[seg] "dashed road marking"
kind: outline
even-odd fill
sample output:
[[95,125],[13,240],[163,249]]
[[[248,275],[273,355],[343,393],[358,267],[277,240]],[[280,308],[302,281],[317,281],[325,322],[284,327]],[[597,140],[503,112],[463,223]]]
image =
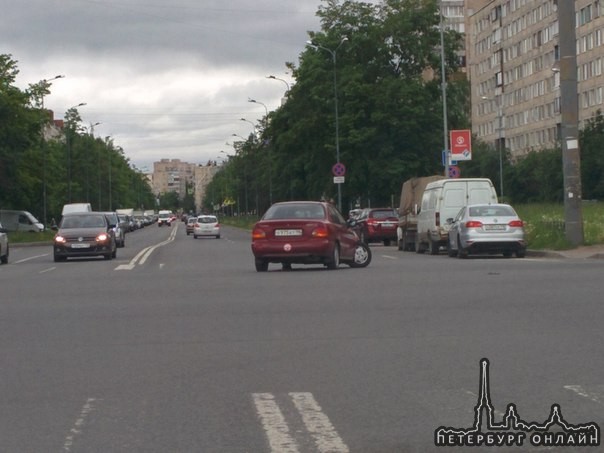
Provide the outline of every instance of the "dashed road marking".
[[72,451],[73,444],[77,436],[81,435],[84,425],[88,416],[95,408],[95,404],[98,400],[95,398],[88,398],[86,402],[82,408],[77,418],[65,439],[63,446],[63,451],[68,453]]
[[[257,412],[260,418],[272,453],[278,453],[284,452],[291,453],[297,453],[300,445],[314,444],[320,453],[349,453],[349,448],[340,437],[329,419],[311,393],[303,392],[292,392],[288,395],[297,411],[306,430],[296,430],[293,434],[273,394],[269,393],[256,393],[252,395]],[[296,420],[290,420],[295,427]],[[297,426],[303,426],[298,422]]]
[[130,270],[134,269],[136,265],[143,265],[152,253],[154,250],[171,242],[175,239],[178,229],[178,225],[172,229],[172,230],[168,239],[160,243],[147,247],[142,250],[127,264],[123,264],[116,267],[115,270]]
[[565,385],[564,388],[574,392],[580,396],[602,405],[604,402],[602,396],[590,393],[580,385]]

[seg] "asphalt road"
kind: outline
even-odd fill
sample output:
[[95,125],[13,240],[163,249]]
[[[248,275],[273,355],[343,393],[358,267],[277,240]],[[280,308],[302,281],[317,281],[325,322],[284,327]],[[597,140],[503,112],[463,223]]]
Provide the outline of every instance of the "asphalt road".
[[[489,358],[489,392],[495,420],[501,422],[509,403],[514,403],[521,420],[544,423],[555,404],[559,404],[566,423],[604,425],[604,296],[604,260],[481,257],[462,260],[397,251],[396,247],[373,246],[373,263],[364,269],[295,266],[289,273],[272,264],[267,273],[255,272],[248,233],[224,227],[221,239],[194,239],[184,234],[184,223],[170,228],[153,226],[127,235],[127,244],[111,262],[95,258],[53,263],[50,246],[11,248],[10,264],[0,266],[0,452],[439,452],[450,450],[433,445],[438,427],[472,428],[481,389],[481,358]],[[549,449],[526,442],[510,451],[543,451]]]

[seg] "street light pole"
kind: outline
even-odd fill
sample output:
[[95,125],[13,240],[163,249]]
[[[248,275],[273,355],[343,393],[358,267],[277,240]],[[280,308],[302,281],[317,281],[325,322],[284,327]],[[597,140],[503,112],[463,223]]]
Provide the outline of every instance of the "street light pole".
[[[269,163],[268,161],[269,185],[269,205],[273,205],[272,181],[272,165],[271,146],[269,142],[268,149],[268,157]],[[254,99],[248,99],[248,102],[254,103],[262,105],[265,109],[265,113],[264,126],[266,130],[268,123],[268,109],[265,104]]]
[[287,92],[291,91],[290,90],[290,86],[289,83],[285,80],[277,77],[273,75],[270,75],[265,78],[267,78],[281,81],[285,84],[287,88]]
[[[314,43],[311,40],[306,42],[313,47],[327,51],[331,55],[333,63],[333,75],[334,97],[335,121],[335,134],[336,156],[336,163],[339,164],[340,162],[339,133],[339,119],[338,106],[337,83],[337,52],[344,42],[348,41],[348,37],[343,37],[339,45],[333,50]],[[342,209],[341,183],[337,184],[338,197],[337,206],[340,212]]]

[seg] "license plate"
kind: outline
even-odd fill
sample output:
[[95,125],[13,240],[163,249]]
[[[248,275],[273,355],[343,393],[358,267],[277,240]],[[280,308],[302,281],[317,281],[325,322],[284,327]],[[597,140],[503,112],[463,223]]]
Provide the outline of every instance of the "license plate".
[[383,222],[382,225],[383,227],[390,228],[395,226],[395,224],[391,222]]
[[73,243],[75,244],[71,244],[71,248],[82,249],[91,247],[90,246],[90,245],[86,243]]
[[301,236],[302,234],[302,230],[300,229],[284,229],[282,230],[275,230],[275,236]]
[[485,225],[484,228],[485,230],[492,231],[502,231],[506,229],[505,225]]

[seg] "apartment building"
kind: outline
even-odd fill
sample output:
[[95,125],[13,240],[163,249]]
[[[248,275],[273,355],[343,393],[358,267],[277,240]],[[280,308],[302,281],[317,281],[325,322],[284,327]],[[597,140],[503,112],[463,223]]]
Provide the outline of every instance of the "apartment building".
[[171,192],[176,192],[182,200],[185,196],[187,190],[194,193],[195,204],[197,212],[201,212],[202,204],[206,189],[213,177],[220,168],[214,162],[210,162],[206,165],[201,165],[192,163],[184,162],[179,159],[162,159],[158,162],[154,162],[153,167],[153,190],[156,195]]
[[[506,148],[516,157],[533,150],[556,147],[560,132],[560,89],[557,0],[466,0],[466,53],[472,96],[472,131],[480,139]],[[602,108],[604,81],[602,70],[602,37],[604,26],[604,2],[597,0],[576,0],[576,38],[580,128]]]

